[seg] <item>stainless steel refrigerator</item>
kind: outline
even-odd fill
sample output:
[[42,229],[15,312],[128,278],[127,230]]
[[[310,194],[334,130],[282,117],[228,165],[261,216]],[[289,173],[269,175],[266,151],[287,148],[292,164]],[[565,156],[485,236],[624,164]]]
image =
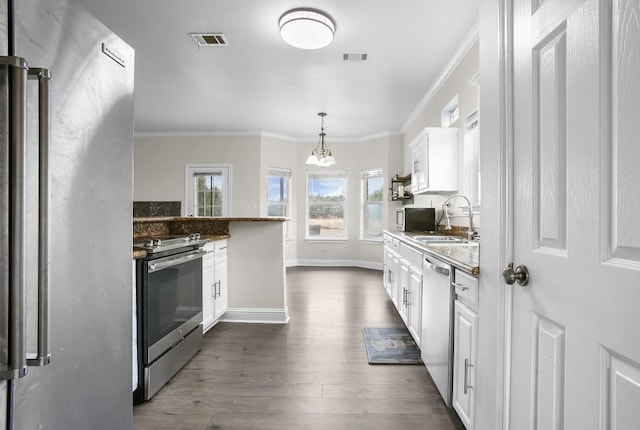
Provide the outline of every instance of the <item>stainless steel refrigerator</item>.
[[84,10],[63,0],[1,0],[0,12],[0,429],[102,430],[132,429],[132,321],[131,267],[133,99],[134,54],[132,49]]

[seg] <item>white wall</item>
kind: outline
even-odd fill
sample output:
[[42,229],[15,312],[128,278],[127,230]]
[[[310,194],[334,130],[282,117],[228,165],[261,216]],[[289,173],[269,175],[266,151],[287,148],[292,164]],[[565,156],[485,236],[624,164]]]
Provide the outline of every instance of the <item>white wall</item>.
[[[409,146],[425,127],[441,127],[441,112],[454,97],[458,95],[459,119],[450,126],[458,128],[458,184],[461,189],[463,182],[464,127],[468,116],[478,110],[478,88],[469,82],[479,73],[479,40],[472,33],[468,46],[463,44],[459,61],[454,61],[451,69],[442,71],[447,77],[438,85],[430,90],[427,95],[427,103],[422,109],[404,128],[404,148],[403,171],[405,175],[411,173],[411,150]],[[451,194],[425,194],[414,197],[414,204],[406,206],[429,207],[433,205],[436,209],[436,218],[440,217],[442,204]],[[452,218],[452,225],[468,226],[468,220],[464,218]],[[479,219],[474,218],[474,223],[479,225]]]
[[185,164],[232,164],[231,216],[240,216],[253,217],[260,216],[260,136],[180,136],[136,137],[134,145],[134,201],[181,201],[184,209],[185,180]]
[[[134,148],[134,201],[171,200],[184,202],[184,164],[232,164],[232,216],[242,216],[253,217],[266,215],[266,170],[270,167],[283,167],[292,169],[292,227],[295,238],[285,242],[285,261],[294,264],[299,261],[332,264],[346,263],[374,267],[380,266],[382,261],[382,245],[359,242],[360,193],[360,171],[366,168],[383,168],[386,180],[400,172],[402,165],[402,135],[387,135],[337,142],[327,141],[335,156],[338,164],[332,168],[348,170],[348,241],[337,243],[322,243],[305,241],[306,170],[314,170],[304,163],[317,142],[303,142],[284,137],[265,134],[234,136],[217,135],[201,136],[136,136]],[[387,197],[389,185],[385,185],[385,223],[394,221],[392,213],[400,203],[388,201]]]
[[274,167],[291,169],[292,175],[292,200],[291,202],[292,218],[289,222],[291,231],[290,238],[285,240],[285,261],[291,262],[297,260],[296,226],[298,222],[295,209],[297,204],[295,189],[299,186],[299,181],[297,177],[298,166],[297,159],[297,152],[298,146],[295,141],[287,138],[263,135],[261,142],[261,172],[259,180],[260,182],[260,196],[261,208],[260,213],[263,217],[267,215],[267,206],[266,202],[267,194],[266,174],[268,168]]
[[[340,264],[337,260],[360,263],[365,262],[381,265],[382,260],[382,243],[363,243],[359,240],[360,232],[360,182],[361,170],[369,168],[382,168],[386,177],[384,195],[383,226],[395,220],[390,216],[396,205],[388,201],[389,178],[400,171],[402,152],[402,138],[398,135],[387,135],[346,142],[335,142],[328,139],[327,143],[337,161],[337,165],[327,168],[320,168],[316,166],[309,166],[304,163],[316,143],[300,143],[298,147],[298,164],[301,168],[296,180],[300,186],[296,187],[297,215],[298,222],[297,227],[298,259],[330,264]],[[347,193],[348,206],[346,214],[348,240],[344,242],[305,240],[306,192],[306,171],[321,171],[324,170],[348,170]]]

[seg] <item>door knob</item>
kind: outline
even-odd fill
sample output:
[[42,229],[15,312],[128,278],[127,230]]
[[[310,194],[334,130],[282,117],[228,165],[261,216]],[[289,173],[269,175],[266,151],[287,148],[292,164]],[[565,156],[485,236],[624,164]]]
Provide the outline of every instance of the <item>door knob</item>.
[[504,268],[502,272],[503,277],[505,281],[508,285],[512,285],[515,282],[522,286],[526,286],[529,281],[529,273],[527,268],[525,265],[521,265],[517,266],[514,271],[513,263],[509,263],[509,265]]

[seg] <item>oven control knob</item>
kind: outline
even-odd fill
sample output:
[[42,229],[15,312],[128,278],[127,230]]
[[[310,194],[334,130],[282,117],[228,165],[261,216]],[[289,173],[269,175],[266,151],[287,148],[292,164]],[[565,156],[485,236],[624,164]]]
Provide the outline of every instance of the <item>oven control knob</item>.
[[153,247],[154,243],[154,241],[152,240],[147,240],[149,241],[145,241],[144,246],[147,247]]

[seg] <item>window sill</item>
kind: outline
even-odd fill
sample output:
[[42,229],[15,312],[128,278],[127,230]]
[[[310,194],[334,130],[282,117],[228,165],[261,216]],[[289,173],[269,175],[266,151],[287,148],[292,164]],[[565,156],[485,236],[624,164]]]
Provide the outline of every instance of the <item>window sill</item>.
[[318,238],[312,237],[305,237],[305,241],[308,242],[318,243],[322,242],[337,243],[347,243],[349,239],[345,238],[334,238],[322,237]]

